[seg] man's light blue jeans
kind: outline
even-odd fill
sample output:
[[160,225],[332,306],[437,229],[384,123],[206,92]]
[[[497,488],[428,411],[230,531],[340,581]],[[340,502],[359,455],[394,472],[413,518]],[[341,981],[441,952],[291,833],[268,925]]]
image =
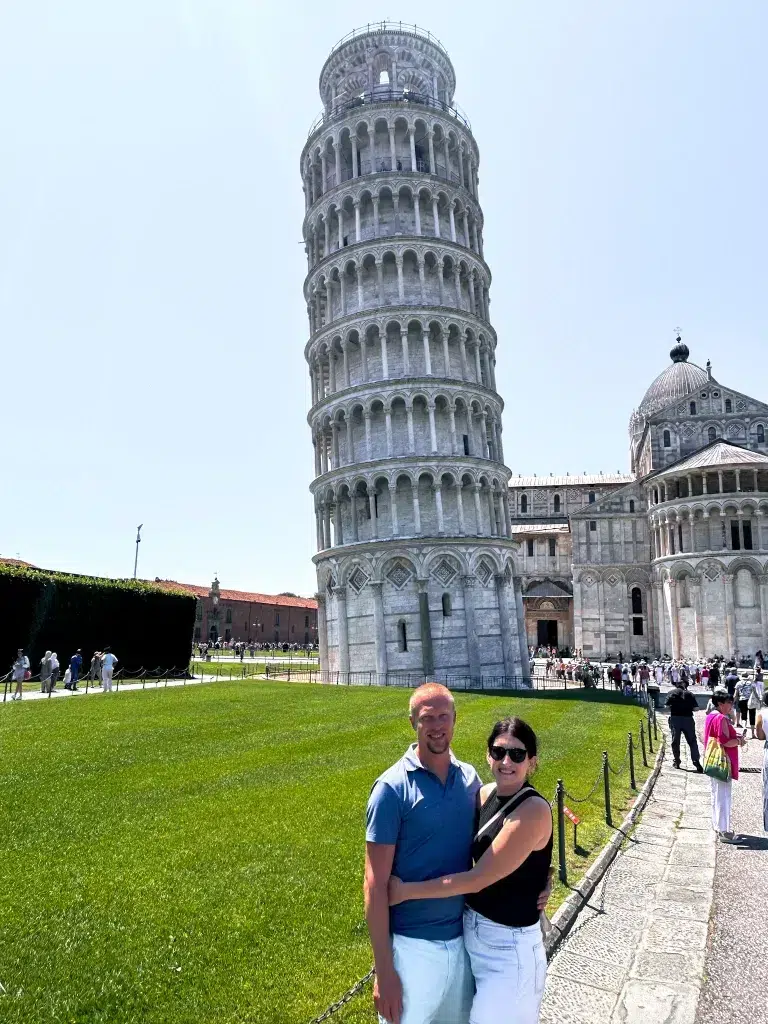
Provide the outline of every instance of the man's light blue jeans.
[[[395,934],[392,938],[395,969],[401,980],[403,991],[403,1011],[400,1024],[468,1024],[474,989],[469,962],[462,937],[446,941],[425,940]],[[383,1018],[379,1017],[380,1024],[388,1024]]]

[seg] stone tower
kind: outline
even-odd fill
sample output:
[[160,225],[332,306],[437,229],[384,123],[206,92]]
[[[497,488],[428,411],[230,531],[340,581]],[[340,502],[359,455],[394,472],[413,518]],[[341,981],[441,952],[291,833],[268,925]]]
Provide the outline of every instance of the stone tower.
[[445,49],[434,36],[411,25],[379,23],[351,33],[335,46],[321,70],[319,86],[324,110],[311,129],[300,159],[306,207],[303,231],[309,268],[304,287],[310,333],[305,352],[311,381],[312,406],[308,416],[315,452],[315,478],[312,484],[317,526],[318,624],[322,670],[343,681],[415,682],[425,677],[451,683],[528,676],[519,582],[515,577],[502,440],[502,401],[495,386],[496,335],[489,319],[490,271],[483,258],[483,216],[478,197],[479,152],[468,122],[454,103],[455,72]]

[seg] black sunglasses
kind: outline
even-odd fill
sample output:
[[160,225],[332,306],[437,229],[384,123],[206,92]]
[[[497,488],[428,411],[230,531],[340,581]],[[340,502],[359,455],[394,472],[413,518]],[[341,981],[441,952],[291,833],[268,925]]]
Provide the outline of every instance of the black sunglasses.
[[523,763],[527,756],[527,750],[523,748],[512,748],[500,745],[494,745],[489,748],[490,757],[495,761],[502,762],[506,756],[509,756],[511,761],[518,764]]

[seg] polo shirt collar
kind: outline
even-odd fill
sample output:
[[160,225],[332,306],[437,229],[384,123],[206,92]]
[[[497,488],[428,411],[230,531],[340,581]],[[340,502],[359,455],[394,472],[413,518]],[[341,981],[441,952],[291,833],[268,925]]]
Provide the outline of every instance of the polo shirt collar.
[[[429,771],[420,760],[417,753],[417,743],[412,743],[408,748],[403,758],[406,770],[413,771],[420,770]],[[458,761],[450,750],[450,760],[452,766],[458,766]]]

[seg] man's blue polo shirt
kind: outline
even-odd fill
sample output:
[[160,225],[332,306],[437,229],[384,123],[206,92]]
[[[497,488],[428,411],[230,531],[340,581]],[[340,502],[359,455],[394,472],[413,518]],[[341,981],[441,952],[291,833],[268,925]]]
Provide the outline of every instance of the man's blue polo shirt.
[[[482,784],[475,768],[452,757],[446,784],[421,764],[413,744],[399,761],[379,777],[372,788],[367,807],[366,842],[396,845],[392,873],[404,881],[421,881],[468,870],[471,866],[471,848],[474,832],[476,796]],[[462,934],[463,895],[437,899],[407,901],[389,909],[391,933],[430,940],[450,940]]]

